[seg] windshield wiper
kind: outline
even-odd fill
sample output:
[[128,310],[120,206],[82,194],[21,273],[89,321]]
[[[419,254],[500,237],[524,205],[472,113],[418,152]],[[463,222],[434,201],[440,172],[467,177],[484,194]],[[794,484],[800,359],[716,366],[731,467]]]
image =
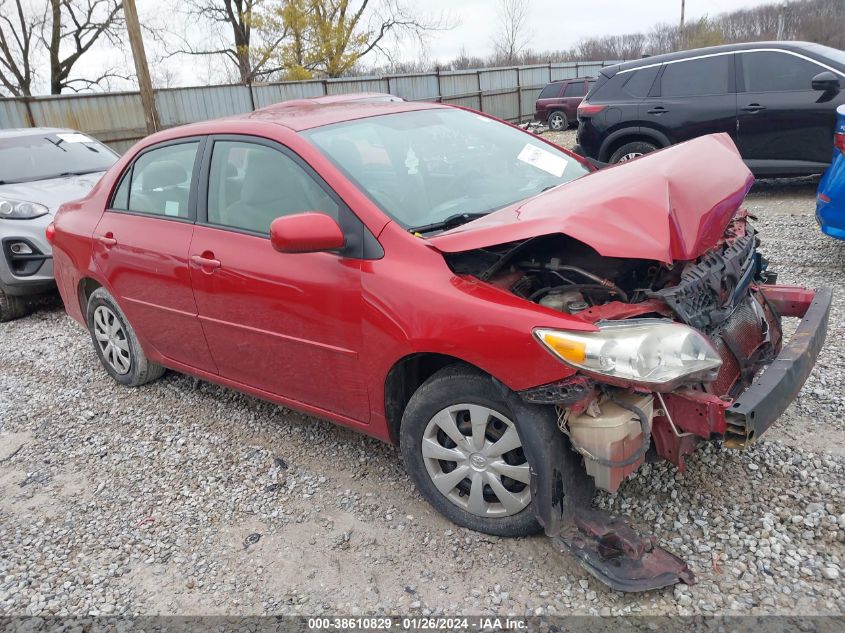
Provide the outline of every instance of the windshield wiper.
[[412,227],[407,230],[413,233],[418,233],[422,234],[434,231],[445,230],[456,227],[488,214],[485,212],[483,213],[463,213],[450,216],[443,220],[429,224],[416,227]]

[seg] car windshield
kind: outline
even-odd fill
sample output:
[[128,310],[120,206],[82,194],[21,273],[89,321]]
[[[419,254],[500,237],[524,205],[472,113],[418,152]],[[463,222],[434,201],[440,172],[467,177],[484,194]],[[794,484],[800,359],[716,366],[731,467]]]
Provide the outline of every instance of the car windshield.
[[519,130],[480,115],[457,109],[431,109],[378,116],[316,128],[302,133],[342,170],[386,213],[406,228],[434,230],[434,225],[459,216],[468,220],[524,199],[587,174],[589,170],[568,154]]
[[99,142],[78,132],[50,132],[42,134],[27,133],[21,136],[0,138],[0,183],[12,183],[42,180],[61,176],[106,171],[117,159],[116,154]]

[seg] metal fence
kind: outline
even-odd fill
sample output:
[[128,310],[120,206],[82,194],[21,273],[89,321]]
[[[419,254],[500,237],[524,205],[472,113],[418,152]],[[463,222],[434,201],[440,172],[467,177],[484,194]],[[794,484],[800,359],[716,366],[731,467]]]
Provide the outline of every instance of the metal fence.
[[[156,90],[155,101],[162,127],[169,127],[252,111],[270,104],[292,99],[365,91],[385,92],[414,101],[437,101],[470,107],[513,122],[529,120],[533,115],[535,101],[543,87],[551,81],[594,75],[603,67],[618,62],[610,61],[556,63],[540,65],[369,77],[360,77],[253,85],[224,85]],[[0,99],[0,128],[27,127],[65,127],[80,130],[107,143],[120,153],[146,135],[145,119],[139,92],[120,92]]]

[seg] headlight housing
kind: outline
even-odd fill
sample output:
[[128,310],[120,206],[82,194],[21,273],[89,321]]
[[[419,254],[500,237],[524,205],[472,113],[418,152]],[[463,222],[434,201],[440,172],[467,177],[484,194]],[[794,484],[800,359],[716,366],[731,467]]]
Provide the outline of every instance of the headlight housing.
[[634,319],[623,321],[598,322],[599,331],[579,332],[541,328],[534,329],[534,336],[554,355],[567,364],[592,374],[655,387],[676,385],[680,383],[707,382],[714,380],[722,363],[720,356],[706,337],[696,330],[686,325],[660,319]]
[[4,199],[0,197],[0,219],[31,219],[43,216],[49,213],[49,209],[45,206],[34,202]]

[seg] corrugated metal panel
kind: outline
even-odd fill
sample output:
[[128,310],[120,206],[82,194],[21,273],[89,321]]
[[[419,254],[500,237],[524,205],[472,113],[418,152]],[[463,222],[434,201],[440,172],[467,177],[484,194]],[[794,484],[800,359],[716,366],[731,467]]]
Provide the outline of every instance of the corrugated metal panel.
[[30,107],[35,125],[45,127],[65,127],[80,130],[105,142],[134,141],[145,135],[145,123],[139,95],[135,93],[115,93],[107,94],[45,97],[31,100]]
[[388,89],[387,80],[380,78],[357,78],[354,79],[328,80],[326,84],[327,94],[342,94],[358,92],[378,92],[387,93]]
[[441,74],[441,94],[445,97],[452,95],[467,95],[476,93],[480,90],[478,74],[474,71],[455,71]]
[[481,110],[481,100],[480,96],[460,97],[450,97],[444,96],[441,101],[442,103],[447,104],[470,108],[477,110]]
[[502,90],[515,88],[517,84],[517,70],[513,68],[497,70],[488,70],[480,72],[480,82],[481,90],[485,91],[496,90]]
[[534,116],[536,102],[542,89],[524,89],[521,95],[523,120],[533,119],[533,114]]
[[0,128],[10,128],[29,127],[26,111],[25,102],[11,99],[0,99]]
[[518,99],[516,91],[512,93],[503,93],[483,96],[482,101],[483,111],[501,119],[507,120],[516,121],[518,116]]
[[420,74],[422,75],[399,76],[391,76],[387,78],[389,93],[409,100],[436,100],[438,96],[438,82],[436,74]]
[[253,86],[253,93],[256,107],[258,108],[284,101],[303,98],[315,97],[324,95],[324,86],[322,81],[310,81],[308,82],[290,82],[257,86]]
[[551,68],[551,80],[554,81],[565,79],[574,78],[580,76],[580,64],[574,63],[567,63],[563,64],[553,64]]
[[548,65],[543,66],[527,67],[520,69],[519,73],[520,77],[520,87],[525,88],[536,87],[541,88],[550,82],[550,70]]
[[252,111],[252,107],[248,87],[239,85],[198,88],[188,88],[161,90],[156,92],[156,102],[162,126],[167,127],[228,116]]

